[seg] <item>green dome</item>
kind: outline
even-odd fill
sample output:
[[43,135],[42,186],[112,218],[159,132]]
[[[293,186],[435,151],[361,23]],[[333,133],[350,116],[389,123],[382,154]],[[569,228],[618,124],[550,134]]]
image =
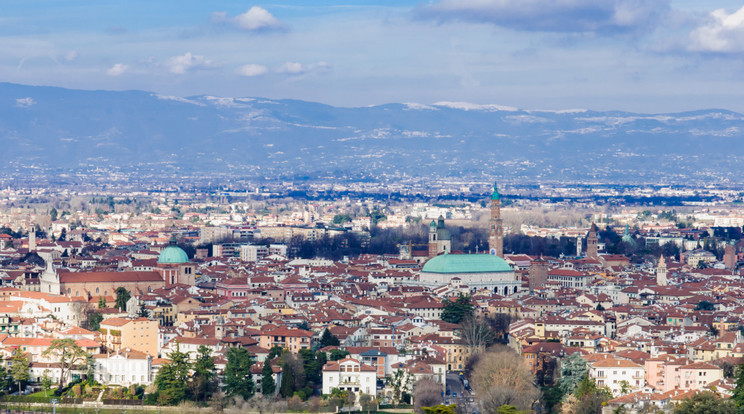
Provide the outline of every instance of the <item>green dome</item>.
[[510,272],[513,270],[506,261],[498,256],[487,254],[443,254],[435,257],[426,262],[421,272],[450,274],[459,273],[480,273],[503,272]]
[[173,245],[170,245],[164,249],[159,256],[158,261],[159,264],[180,264],[189,262],[188,256],[184,250],[177,246]]
[[500,199],[500,195],[497,188],[497,183],[494,183],[494,189],[492,195],[492,200],[498,200]]

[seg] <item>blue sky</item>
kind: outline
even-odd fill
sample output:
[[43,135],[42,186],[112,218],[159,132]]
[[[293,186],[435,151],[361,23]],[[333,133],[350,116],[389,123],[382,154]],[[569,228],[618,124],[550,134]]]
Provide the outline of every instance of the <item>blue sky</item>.
[[430,103],[456,101],[514,106],[529,109],[612,109],[648,112],[668,112],[716,107],[744,112],[744,1],[638,0],[527,0],[343,1],[261,2],[184,0],[112,2],[108,1],[0,0],[0,81],[88,89],[141,89],[168,95],[254,96],[311,100],[339,106],[362,106],[396,102]]

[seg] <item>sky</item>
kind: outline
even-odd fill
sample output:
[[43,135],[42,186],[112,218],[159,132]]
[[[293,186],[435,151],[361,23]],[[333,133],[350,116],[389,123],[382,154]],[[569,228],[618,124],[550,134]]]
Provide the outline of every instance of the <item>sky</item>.
[[204,95],[300,99],[347,107],[378,105],[392,102],[429,104],[446,101],[504,105],[527,109],[587,109],[661,113],[712,108],[744,111],[744,0],[435,0],[264,1],[260,2],[205,0],[120,1],[0,0],[0,81],[81,89],[140,90],[175,96]]

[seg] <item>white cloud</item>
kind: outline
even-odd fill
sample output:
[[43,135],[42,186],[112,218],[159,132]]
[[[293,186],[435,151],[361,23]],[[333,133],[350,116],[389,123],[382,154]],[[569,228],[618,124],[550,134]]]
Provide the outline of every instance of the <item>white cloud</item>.
[[255,64],[246,64],[236,69],[236,73],[239,75],[248,77],[259,76],[264,74],[268,72],[268,68],[266,66]]
[[259,6],[253,6],[247,11],[232,18],[228,17],[227,12],[214,12],[212,15],[212,22],[217,23],[229,23],[242,30],[251,31],[259,31],[283,29],[282,23],[267,10]]
[[297,75],[306,74],[312,72],[316,72],[325,71],[330,69],[330,64],[321,61],[316,63],[310,64],[305,65],[298,62],[286,62],[274,70],[278,73],[293,75]]
[[74,50],[67,53],[64,58],[66,62],[71,62],[77,59],[78,55],[78,52]]
[[33,98],[29,97],[25,97],[27,98],[20,98],[16,99],[16,107],[25,108],[27,108],[35,104],[36,104],[36,102]]
[[707,23],[697,28],[690,34],[691,42],[689,49],[694,51],[727,53],[744,51],[744,7],[742,7],[735,12],[729,13],[723,9],[719,9],[712,12]]
[[181,56],[176,56],[169,59],[166,63],[166,65],[171,73],[180,74],[184,74],[189,71],[194,70],[212,69],[220,66],[216,64],[211,60],[207,59],[203,56],[199,55],[194,55],[190,52],[188,52]]
[[278,68],[277,67],[277,72],[280,73],[293,74],[297,74],[304,73],[307,69],[301,63],[295,62],[286,62]]
[[417,10],[417,16],[442,22],[458,20],[492,24],[518,30],[558,32],[607,32],[630,31],[640,29],[653,29],[659,17],[668,11],[668,0],[480,0],[443,0],[432,5],[420,6]]
[[117,63],[108,69],[106,73],[110,76],[119,76],[123,74],[129,70],[129,66],[125,64],[121,63]]

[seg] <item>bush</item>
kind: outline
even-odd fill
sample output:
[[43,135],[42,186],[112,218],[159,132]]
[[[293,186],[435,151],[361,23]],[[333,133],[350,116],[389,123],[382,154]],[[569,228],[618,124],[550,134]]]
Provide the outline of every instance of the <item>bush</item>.
[[159,397],[157,392],[145,395],[144,399],[144,403],[147,405],[157,405]]
[[297,395],[295,395],[292,397],[287,401],[289,410],[294,411],[301,411],[304,409],[304,405],[302,399]]

